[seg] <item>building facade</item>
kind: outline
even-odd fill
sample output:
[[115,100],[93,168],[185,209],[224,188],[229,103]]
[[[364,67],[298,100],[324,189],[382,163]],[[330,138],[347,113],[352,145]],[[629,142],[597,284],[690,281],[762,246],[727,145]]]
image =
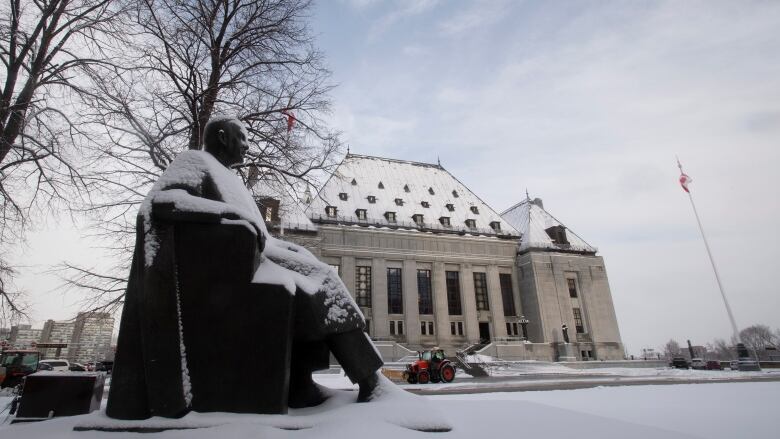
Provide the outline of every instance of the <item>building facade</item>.
[[75,326],[74,321],[67,321],[57,322],[53,320],[47,320],[43,327],[40,338],[40,343],[45,344],[60,344],[64,347],[49,347],[39,348],[43,358],[48,359],[61,357],[63,352],[68,353],[67,348],[71,341]]
[[[509,359],[568,360],[623,359],[623,351],[603,262],[594,249],[551,217],[538,203],[527,200],[499,214],[439,165],[348,154],[315,198],[305,199],[301,210],[267,194],[258,197],[261,210],[269,223],[269,228],[305,246],[336,269],[367,319],[369,336],[385,347],[389,342],[395,352],[439,346],[450,352],[479,344],[486,354]],[[286,203],[288,215],[279,215]]]
[[114,319],[110,313],[79,313],[75,319],[73,331],[68,348],[67,359],[72,362],[84,363],[101,361],[109,359],[113,359],[113,351],[111,347],[112,336],[114,324]]
[[24,325],[15,325],[10,328],[8,339],[8,343],[11,348],[18,349],[33,349],[39,340],[41,333],[41,329],[32,329],[31,325],[26,324]]

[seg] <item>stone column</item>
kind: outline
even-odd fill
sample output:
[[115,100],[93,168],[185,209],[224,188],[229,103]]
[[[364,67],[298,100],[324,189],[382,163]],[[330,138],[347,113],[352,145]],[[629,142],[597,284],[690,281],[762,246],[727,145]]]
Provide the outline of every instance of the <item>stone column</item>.
[[438,345],[452,345],[451,336],[446,287],[446,276],[444,263],[440,262],[433,263],[432,278],[433,301],[434,311],[434,316],[436,327],[436,337]]
[[404,260],[402,270],[404,319],[406,328],[406,339],[408,344],[420,345],[420,325],[417,280],[417,265],[415,260]]
[[387,279],[386,259],[376,258],[372,260],[372,311],[374,323],[374,332],[377,337],[389,337],[388,310]]
[[494,265],[489,265],[486,273],[488,294],[493,326],[493,337],[506,337],[507,335],[503,305],[503,301],[499,275],[498,267]]
[[465,324],[465,334],[469,343],[475,343],[479,341],[479,329],[477,313],[472,264],[461,264],[460,276],[463,313]]
[[351,256],[343,256],[341,262],[341,278],[353,298],[355,297],[355,258]]

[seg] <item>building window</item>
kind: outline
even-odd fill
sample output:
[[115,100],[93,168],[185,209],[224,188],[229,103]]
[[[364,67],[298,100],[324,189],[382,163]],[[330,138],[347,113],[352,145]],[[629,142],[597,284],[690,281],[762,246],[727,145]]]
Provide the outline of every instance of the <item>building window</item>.
[[329,265],[335,272],[339,277],[341,276],[340,267],[340,265],[336,264],[329,264]]
[[367,218],[367,211],[364,209],[357,209],[356,211],[356,215],[359,220],[366,220]]
[[355,293],[358,306],[362,307],[371,308],[372,271],[372,267],[368,266],[356,266],[356,274]]
[[578,298],[576,283],[575,279],[571,278],[567,278],[567,284],[569,293],[571,298]]
[[348,200],[348,196],[347,193],[339,193],[339,199],[343,201],[344,201]]
[[501,231],[501,226],[499,221],[494,221],[490,223],[490,226],[494,231],[499,232]]
[[408,185],[404,185],[404,191],[408,193],[410,192],[410,189]]
[[429,270],[417,270],[418,299],[419,307],[419,314],[433,314],[431,271]]
[[471,212],[475,214],[479,214],[479,211],[477,206],[470,206],[470,208]]
[[482,310],[489,311],[489,306],[487,290],[486,275],[485,273],[478,273],[474,273],[473,272],[476,303],[476,307],[478,311]]
[[429,208],[430,206],[429,202],[425,201],[422,201],[421,204],[422,207],[425,208]]
[[367,199],[370,204],[375,204],[376,202],[376,197],[374,196],[371,195],[367,196]]
[[326,214],[329,217],[336,217],[337,213],[337,208],[334,206],[328,206],[325,208]]
[[384,186],[382,182],[380,181],[378,185],[378,189],[384,189]]
[[458,198],[459,196],[459,192],[458,194],[457,190],[453,190],[452,193],[452,194],[454,198]]
[[396,221],[396,213],[394,212],[386,212],[385,215],[386,220],[391,223],[395,223]]
[[476,227],[476,223],[474,219],[467,219],[465,222],[466,226],[471,229],[477,228]]
[[512,286],[511,274],[505,273],[500,273],[499,276],[504,312],[504,316],[516,316],[515,304]]
[[439,219],[441,224],[446,227],[451,227],[450,218],[448,217],[442,217]]
[[424,223],[422,214],[416,214],[412,217],[414,222],[418,225],[423,225]]
[[404,328],[403,321],[401,320],[390,320],[389,322],[390,330],[390,334],[393,335],[403,335],[404,333]]
[[510,336],[518,336],[519,334],[518,325],[519,327],[518,323],[514,322],[507,322],[506,325],[507,331],[507,335]]
[[435,195],[435,192],[433,188],[431,187],[430,186],[428,191],[430,195]]
[[463,322],[458,321],[460,322],[451,322],[450,327],[451,331],[451,335],[456,335],[463,336],[464,334],[463,326]]
[[554,226],[546,229],[545,231],[551,239],[554,244],[559,244],[568,245],[569,243],[567,238],[566,231],[565,227],[558,225],[560,226]]
[[451,212],[455,210],[455,208],[453,204],[446,204],[446,208]]
[[430,336],[435,335],[434,332],[434,322],[430,321],[421,321],[420,324],[421,331],[421,335],[428,335]]
[[388,268],[387,271],[388,305],[388,314],[403,314],[403,309],[402,284],[401,270],[400,268]]
[[576,333],[580,334],[585,333],[585,329],[584,326],[581,312],[580,308],[573,308],[573,312],[575,323]]
[[399,198],[396,198],[394,201],[397,206],[403,206],[404,202],[403,203],[403,199]]
[[461,299],[459,279],[459,272],[455,271],[446,271],[446,283],[448,306],[448,311],[449,315],[462,315]]

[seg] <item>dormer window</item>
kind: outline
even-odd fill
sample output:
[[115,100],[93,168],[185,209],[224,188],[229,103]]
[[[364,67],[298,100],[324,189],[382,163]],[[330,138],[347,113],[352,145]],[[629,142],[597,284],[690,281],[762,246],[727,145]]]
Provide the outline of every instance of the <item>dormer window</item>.
[[440,219],[439,220],[442,225],[446,227],[451,227],[450,218],[448,217],[440,217]]
[[566,231],[565,227],[560,225],[554,226],[549,228],[545,230],[548,235],[551,239],[554,244],[559,244],[568,245],[569,243],[567,238]]
[[428,190],[429,194],[434,195],[435,195],[435,192],[433,188],[431,187],[430,186]]
[[454,190],[453,189],[452,194],[454,198],[458,198],[459,196],[458,192],[456,191],[458,190]]
[[451,212],[455,210],[455,208],[453,204],[446,204],[446,206],[447,210]]
[[476,221],[473,219],[467,219],[465,222],[467,228],[474,229],[476,228]]
[[429,208],[430,206],[429,202],[425,201],[422,201],[421,204],[422,207],[425,208]]
[[395,199],[395,204],[398,206],[403,206],[404,203],[403,200],[404,199],[398,198]]
[[416,214],[412,216],[414,222],[418,225],[422,225],[424,224],[423,219],[423,215],[421,214]]
[[357,209],[355,212],[358,219],[359,220],[366,220],[367,218],[367,213],[366,209]]
[[378,185],[378,189],[384,189],[384,186],[382,182],[380,181]]
[[408,185],[404,185],[404,191],[408,193],[410,192],[410,189]]
[[357,185],[357,181],[353,178],[351,182],[352,185],[355,186]]
[[348,199],[348,197],[347,193],[342,193],[344,192],[340,193],[339,194],[339,199],[343,201],[347,201]]
[[501,225],[499,221],[492,221],[491,223],[490,221],[490,226],[494,231],[499,232],[501,231]]
[[268,223],[278,222],[280,220],[279,215],[279,211],[280,201],[276,199],[270,198],[262,198],[257,200],[257,204],[262,216],[264,220]]
[[471,212],[475,214],[479,214],[479,210],[478,210],[477,206],[470,206],[470,208]]
[[387,213],[386,211],[384,216],[389,223],[395,223],[396,221],[396,214],[397,213],[388,211]]
[[372,195],[367,196],[367,199],[370,204],[375,204],[376,202],[376,197]]
[[334,206],[327,206],[325,209],[326,215],[329,217],[336,217],[337,213],[337,208]]

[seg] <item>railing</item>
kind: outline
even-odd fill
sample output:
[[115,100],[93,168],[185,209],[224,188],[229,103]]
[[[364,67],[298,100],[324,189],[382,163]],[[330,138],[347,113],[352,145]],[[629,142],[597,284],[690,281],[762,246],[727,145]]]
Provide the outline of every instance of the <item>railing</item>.
[[598,251],[598,248],[593,246],[585,245],[560,244],[541,242],[528,242],[522,241],[518,250],[523,251],[529,249],[549,249],[567,251],[594,253]]
[[507,231],[481,228],[471,228],[460,226],[446,226],[434,223],[419,223],[404,221],[399,221],[391,222],[384,219],[371,218],[367,219],[362,219],[352,216],[331,216],[319,214],[310,214],[309,217],[313,222],[325,224],[332,224],[355,225],[365,227],[373,226],[394,229],[400,229],[415,230],[427,232],[462,235],[489,236],[494,236],[503,239],[519,239],[520,235],[516,233]]

